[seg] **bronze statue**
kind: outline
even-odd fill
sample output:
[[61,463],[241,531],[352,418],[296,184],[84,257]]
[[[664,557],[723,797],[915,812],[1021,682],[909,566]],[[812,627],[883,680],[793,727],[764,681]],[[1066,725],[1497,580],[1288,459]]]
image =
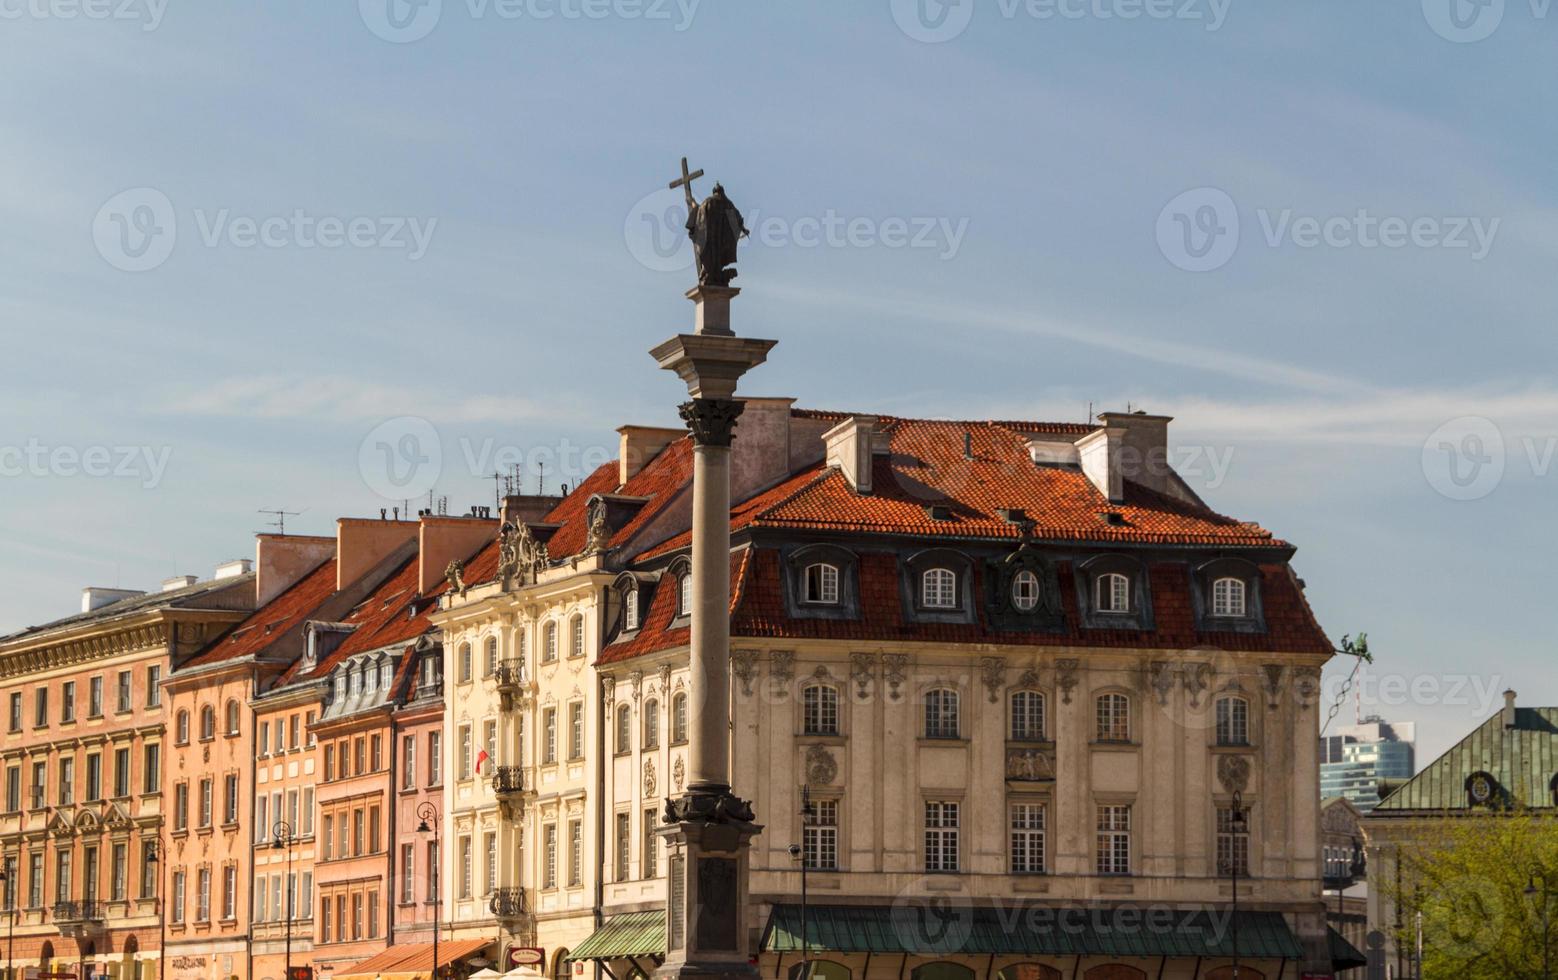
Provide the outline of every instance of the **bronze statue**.
[[682,158],[682,178],[671,183],[670,188],[684,188],[689,213],[686,228],[694,247],[700,285],[728,286],[738,273],[732,266],[737,262],[738,242],[749,234],[741,214],[725,193],[722,185],[715,183],[712,195],[700,204],[696,201],[692,191],[692,182],[703,175],[704,171],[689,172],[687,160]]

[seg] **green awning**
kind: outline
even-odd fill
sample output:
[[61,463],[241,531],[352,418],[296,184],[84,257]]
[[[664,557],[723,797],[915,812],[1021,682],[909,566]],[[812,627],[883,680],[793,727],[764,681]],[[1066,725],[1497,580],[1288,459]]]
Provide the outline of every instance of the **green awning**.
[[[1129,956],[1232,956],[1236,933],[1239,955],[1253,959],[1299,959],[1304,951],[1280,912],[1240,912],[1236,918],[1227,913],[1161,908],[1120,908],[974,907],[963,904],[882,906],[820,906],[807,909],[806,948],[815,951],[895,953],[920,955],[1003,954]],[[775,905],[760,944],[765,952],[801,952],[801,906]]]
[[1340,971],[1368,965],[1367,958],[1334,928],[1328,927],[1329,958],[1332,962],[1333,969]]
[[666,952],[665,911],[647,911],[621,914],[608,917],[602,926],[573,950],[568,958],[572,960],[606,960],[649,955],[664,956]]

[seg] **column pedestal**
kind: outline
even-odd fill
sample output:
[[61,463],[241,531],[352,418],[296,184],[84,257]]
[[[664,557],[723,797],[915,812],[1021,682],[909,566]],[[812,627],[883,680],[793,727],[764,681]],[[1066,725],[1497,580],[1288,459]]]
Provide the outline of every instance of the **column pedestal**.
[[[670,855],[666,961],[654,974],[655,980],[681,980],[687,978],[729,978],[733,980],[757,980],[759,972],[749,961],[747,927],[750,841],[761,829],[745,819],[720,822],[684,819],[664,825],[656,832],[666,841]],[[728,794],[720,797],[691,794],[668,803],[668,816],[679,811],[689,816],[699,805],[710,804],[718,811],[741,807],[750,818],[750,807]]]

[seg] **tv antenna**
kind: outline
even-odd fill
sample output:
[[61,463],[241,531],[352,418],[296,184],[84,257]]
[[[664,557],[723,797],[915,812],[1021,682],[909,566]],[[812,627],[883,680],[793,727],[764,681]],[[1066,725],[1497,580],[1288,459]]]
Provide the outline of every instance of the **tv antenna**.
[[278,535],[285,536],[285,517],[290,516],[301,516],[302,512],[290,512],[279,509],[259,509],[258,513],[272,516],[274,520],[268,522],[267,526],[276,528]]

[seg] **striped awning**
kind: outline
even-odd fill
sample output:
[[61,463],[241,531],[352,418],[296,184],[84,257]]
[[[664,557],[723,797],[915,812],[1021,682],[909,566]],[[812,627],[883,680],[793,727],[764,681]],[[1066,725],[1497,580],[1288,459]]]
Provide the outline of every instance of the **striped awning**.
[[592,935],[578,945],[569,955],[570,960],[607,960],[643,956],[664,956],[667,949],[665,931],[666,912],[662,911],[645,911],[610,916]]
[[[1158,908],[1006,908],[954,905],[824,906],[807,909],[804,948],[814,951],[868,952],[922,955],[986,954],[1023,954],[1069,956],[1231,956],[1236,936],[1239,955],[1253,959],[1299,959],[1304,950],[1279,912],[1225,913]],[[760,944],[765,952],[797,952],[803,949],[800,905],[775,905]]]
[[[353,966],[345,968],[334,976],[334,980],[383,977],[387,980],[397,977],[413,978],[430,976],[433,969],[434,943],[414,943],[393,946]],[[469,939],[465,940],[440,941],[437,945],[437,960],[440,967],[463,960],[495,944],[492,939]]]

